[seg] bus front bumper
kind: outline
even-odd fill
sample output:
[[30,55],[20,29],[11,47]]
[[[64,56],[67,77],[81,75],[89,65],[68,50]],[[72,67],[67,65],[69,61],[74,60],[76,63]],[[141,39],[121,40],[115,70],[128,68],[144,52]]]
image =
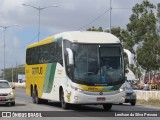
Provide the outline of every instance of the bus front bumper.
[[125,93],[123,92],[117,92],[116,94],[112,94],[96,95],[90,95],[79,92],[74,91],[73,93],[70,93],[66,95],[66,100],[64,100],[68,103],[75,104],[98,104],[113,103],[124,103],[125,101]]

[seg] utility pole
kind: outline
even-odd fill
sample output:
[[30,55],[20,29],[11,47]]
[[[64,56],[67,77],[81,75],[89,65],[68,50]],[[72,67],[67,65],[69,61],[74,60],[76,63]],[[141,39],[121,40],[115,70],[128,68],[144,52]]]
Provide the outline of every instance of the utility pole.
[[59,7],[57,5],[53,5],[45,7],[39,7],[41,6],[37,7],[30,5],[26,4],[22,4],[23,6],[27,6],[35,9],[38,10],[38,41],[39,43],[40,33],[40,17],[41,13],[40,15],[41,10],[43,10],[47,8],[54,7]]
[[0,26],[0,27],[4,29],[4,66],[3,75],[3,79],[5,79],[5,54],[6,56],[5,50],[6,44],[5,46],[6,36],[6,30],[11,27],[15,26],[19,26],[16,24],[15,25],[9,26]]
[[16,63],[16,77],[15,80],[16,78],[18,83],[18,72],[17,61]]
[[110,18],[109,22],[110,20],[109,25],[109,30],[111,34],[111,22],[112,18],[111,20],[112,14],[112,8],[111,4],[112,6],[111,2],[113,1],[110,0]]
[[12,66],[12,86],[13,84],[13,64]]

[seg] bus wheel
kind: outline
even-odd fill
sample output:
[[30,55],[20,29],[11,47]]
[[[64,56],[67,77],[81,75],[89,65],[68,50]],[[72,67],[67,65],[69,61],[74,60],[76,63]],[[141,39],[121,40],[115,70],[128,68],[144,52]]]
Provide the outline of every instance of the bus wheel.
[[108,110],[106,111],[111,110],[112,106],[112,104],[110,103],[106,104],[103,104],[103,106],[104,110]]
[[42,103],[47,104],[48,102],[48,100],[44,99],[42,99]]
[[33,103],[38,104],[40,104],[41,100],[38,98],[38,94],[36,89],[34,89],[32,95],[32,97]]
[[65,102],[64,97],[64,93],[62,89],[61,91],[60,98],[61,106],[63,109],[67,109],[69,104]]
[[134,106],[135,106],[136,102],[131,102],[131,105]]
[[36,90],[33,90],[32,93],[32,99],[33,103],[36,103],[36,99],[35,96],[36,98],[35,91]]

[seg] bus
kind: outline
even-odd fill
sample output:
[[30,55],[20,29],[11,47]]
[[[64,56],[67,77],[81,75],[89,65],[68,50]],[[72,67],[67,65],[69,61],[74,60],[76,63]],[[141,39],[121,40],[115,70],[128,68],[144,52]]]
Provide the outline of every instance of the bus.
[[[119,39],[115,36],[109,33],[88,31],[73,31],[71,32],[66,32],[54,35],[42,40],[39,42],[27,46],[26,51],[26,63],[25,67],[26,83],[26,93],[32,97],[33,103],[37,104],[49,101],[60,101],[62,109],[66,109],[70,107],[70,104],[80,104],[85,105],[89,104],[98,105],[103,105],[104,110],[110,110],[113,103],[123,103],[125,100],[125,94],[123,84],[125,81],[124,51],[121,43]],[[109,67],[104,68],[108,63]]]

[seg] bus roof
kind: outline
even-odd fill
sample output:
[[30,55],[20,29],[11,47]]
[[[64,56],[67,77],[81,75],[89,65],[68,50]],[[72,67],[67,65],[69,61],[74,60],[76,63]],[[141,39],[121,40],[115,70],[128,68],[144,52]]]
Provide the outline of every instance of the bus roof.
[[102,32],[88,31],[73,31],[71,32],[65,32],[58,34],[55,35],[44,39],[39,42],[29,45],[27,48],[35,47],[41,45],[49,43],[56,41],[61,38],[64,39],[68,40],[72,42],[81,43],[107,43],[109,44],[120,43],[120,40],[115,36],[109,33]]

